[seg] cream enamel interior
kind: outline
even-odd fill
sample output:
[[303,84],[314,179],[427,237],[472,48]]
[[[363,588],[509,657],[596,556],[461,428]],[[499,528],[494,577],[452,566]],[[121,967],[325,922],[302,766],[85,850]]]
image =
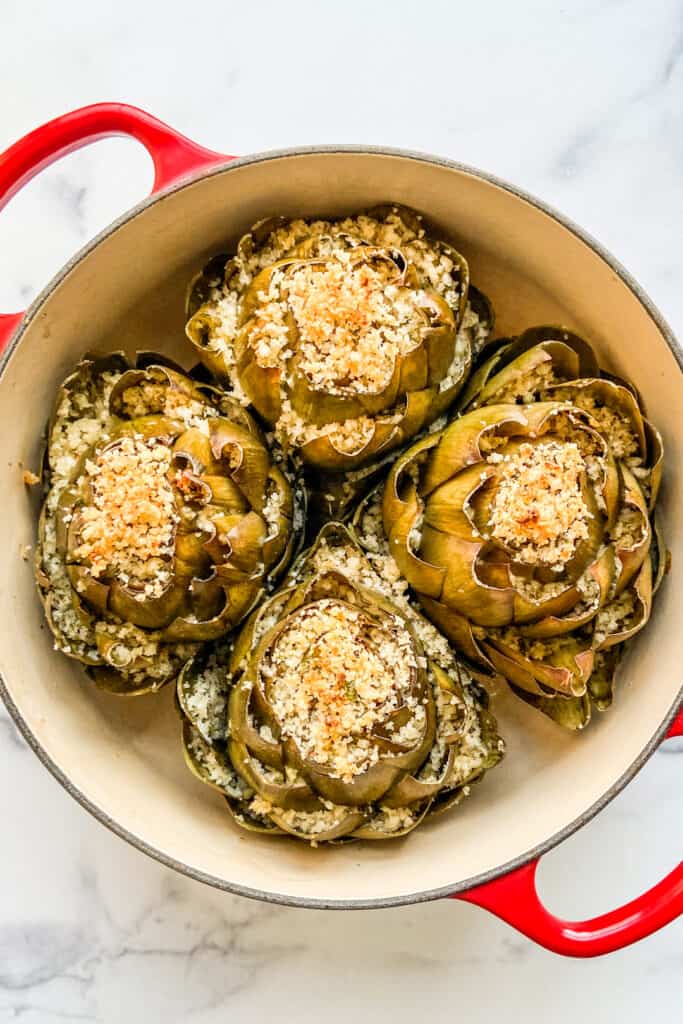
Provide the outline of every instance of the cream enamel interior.
[[403,840],[314,850],[294,841],[246,836],[232,826],[220,799],[184,768],[171,687],[159,696],[125,700],[98,694],[75,663],[54,654],[35,590],[30,562],[21,561],[21,548],[34,542],[36,507],[22,483],[22,466],[37,467],[41,434],[58,384],[86,349],[157,349],[191,364],[190,346],[184,343],[184,296],[188,279],[210,255],[231,245],[256,220],[269,214],[343,214],[389,199],[424,211],[467,257],[474,281],[493,298],[499,333],[515,332],[534,323],[561,322],[593,340],[603,362],[638,384],[649,412],[664,434],[667,457],[660,511],[676,569],[683,564],[683,537],[675,512],[683,505],[683,375],[657,324],[625,282],[589,245],[545,212],[506,189],[457,168],[409,156],[355,152],[305,152],[245,161],[186,185],[148,205],[106,235],[74,265],[38,305],[0,380],[4,429],[0,436],[0,474],[5,542],[0,549],[0,669],[11,701],[35,742],[83,798],[138,842],[225,887],[285,900],[327,904],[380,904],[462,886],[465,881],[495,870],[543,844],[586,814],[637,760],[675,704],[681,684],[680,647],[683,595],[678,571],[663,584],[652,619],[622,665],[615,706],[580,736],[568,735],[504,691],[494,694],[494,706],[509,754],[459,808]]

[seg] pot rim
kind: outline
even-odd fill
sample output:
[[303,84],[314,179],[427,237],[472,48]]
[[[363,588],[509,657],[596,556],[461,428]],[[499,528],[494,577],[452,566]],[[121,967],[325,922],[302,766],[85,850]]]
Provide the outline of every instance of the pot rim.
[[[80,805],[109,830],[158,862],[184,875],[223,891],[273,904],[312,909],[358,910],[388,908],[422,903],[462,893],[502,877],[547,853],[596,816],[634,777],[662,742],[677,713],[683,706],[683,685],[663,721],[645,746],[618,779],[584,812],[563,828],[532,848],[501,865],[451,885],[394,896],[369,899],[330,899],[299,897],[247,887],[201,871],[151,845],[116,821],[72,782],[66,773],[47,753],[12,698],[0,672],[0,696],[24,739],[50,773]],[[353,154],[396,157],[443,167],[477,178],[504,190],[555,220],[596,253],[628,288],[655,323],[683,373],[683,349],[660,311],[633,277],[612,254],[587,232],[550,205],[503,179],[466,164],[422,152],[393,147],[332,144],[270,150],[227,160],[188,176],[145,198],[113,221],[70,258],[27,308],[17,329],[0,358],[0,378],[27,329],[44,303],[65,278],[103,241],[150,206],[205,179],[253,164],[275,159],[311,155]]]

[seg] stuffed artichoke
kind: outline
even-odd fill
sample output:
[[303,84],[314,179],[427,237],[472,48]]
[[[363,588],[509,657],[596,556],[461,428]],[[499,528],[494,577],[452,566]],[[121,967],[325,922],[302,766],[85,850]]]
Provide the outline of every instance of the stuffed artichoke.
[[121,355],[82,361],[61,387],[50,427],[44,471],[46,494],[40,521],[36,574],[57,650],[84,663],[98,685],[115,693],[132,694],[154,690],[172,678],[203,641],[223,636],[246,616],[262,592],[265,582],[287,563],[293,548],[293,488],[281,463],[269,452],[252,418],[235,400],[196,382],[155,355],[140,358],[134,368]]
[[386,484],[383,507],[384,526],[393,556],[427,614],[473,665],[504,677],[518,695],[567,728],[581,729],[590,719],[592,705],[602,710],[611,704],[615,669],[622,644],[647,624],[653,595],[665,569],[665,551],[652,518],[661,477],[662,445],[658,431],[644,418],[637,394],[627,384],[601,374],[589,344],[561,328],[537,327],[501,344],[473,375],[462,400],[462,415],[442,431],[423,439],[397,460]]
[[380,575],[344,526],[331,522],[296,564],[282,587],[253,613],[229,650],[223,644],[204,651],[182,671],[177,688],[188,767],[202,780],[224,794],[236,823],[252,831],[289,834],[315,844],[344,838],[385,839],[406,835],[428,816],[459,803],[474,782],[501,759],[503,747],[482,692],[456,660],[442,636],[407,603],[397,572],[395,587]]
[[273,219],[259,223],[240,240],[234,258],[215,257],[191,287],[187,333],[204,364],[265,420],[286,450],[294,451],[324,479],[316,481],[316,491],[330,494],[330,513],[339,508],[337,491],[345,481],[354,495],[357,481],[334,477],[376,463],[382,456],[413,438],[446,410],[459,392],[469,372],[473,351],[479,351],[490,331],[492,315],[486,299],[470,286],[467,262],[451,245],[428,236],[419,215],[404,208],[388,206],[338,220]]

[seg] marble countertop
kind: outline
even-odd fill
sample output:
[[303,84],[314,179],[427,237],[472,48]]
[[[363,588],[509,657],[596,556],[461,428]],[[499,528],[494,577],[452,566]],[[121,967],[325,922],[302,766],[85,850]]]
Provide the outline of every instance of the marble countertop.
[[[349,142],[384,144],[434,152],[495,172],[555,205],[601,240],[636,275],[678,333],[683,333],[683,268],[677,254],[683,232],[683,9],[679,0],[611,0],[484,2],[303,3],[162,3],[4,0],[0,13],[2,35],[0,149],[50,117],[94,100],[122,100],[140,105],[212,149],[246,152],[302,143]],[[0,885],[0,1020],[36,1024],[58,1020],[210,1023],[279,1015],[305,1022],[372,1018],[406,1024],[417,1014],[441,1022],[461,1016],[474,1024],[502,1015],[537,1022],[632,1021],[674,1016],[683,1003],[683,922],[632,948],[601,960],[577,962],[555,958],[476,908],[444,901],[400,910],[347,913],[303,911],[267,906],[215,892],[161,867],[107,832],[70,799],[40,765],[1,710],[0,731],[2,847]],[[540,872],[540,889],[552,911],[576,918],[601,913],[653,883],[680,858],[683,840],[680,794],[683,744],[679,740],[658,751],[631,785],[594,821],[545,859]],[[68,158],[33,182],[0,216],[0,309],[23,308],[73,251],[150,188],[148,157],[131,141],[110,139]]]

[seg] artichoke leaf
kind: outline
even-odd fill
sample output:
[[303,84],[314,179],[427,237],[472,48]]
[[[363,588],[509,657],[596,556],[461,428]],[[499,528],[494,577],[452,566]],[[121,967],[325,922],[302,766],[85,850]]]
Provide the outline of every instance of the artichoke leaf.
[[[209,668],[210,659],[216,656],[210,649],[205,647],[192,659],[186,662],[179,673],[176,686],[176,697],[179,713],[186,718],[202,739],[212,747],[225,751],[227,739],[227,704],[229,688],[226,675],[222,684],[217,682],[215,677],[219,674],[214,670],[211,687],[207,687],[201,675]],[[207,691],[210,695],[207,700]]]
[[107,666],[90,664],[85,670],[98,689],[113,696],[130,697],[156,693],[174,677],[170,676],[160,679],[142,678],[138,680],[134,678],[124,676],[117,670]]
[[[633,584],[610,604],[605,606],[596,620],[596,627],[594,643],[595,649],[599,651],[621,643],[638,633],[646,624],[650,617],[652,601],[652,559],[646,558]],[[627,596],[632,596],[633,607],[623,620],[620,612],[620,601]],[[610,619],[611,609],[616,609],[616,620],[612,623]]]
[[246,799],[250,794],[250,790],[234,769],[225,753],[208,742],[186,717],[182,722],[181,737],[185,761],[190,770],[198,779],[219,792],[234,799]]
[[270,459],[268,453],[261,443],[245,429],[225,419],[209,419],[209,425],[211,450],[217,460],[227,460],[229,469],[228,474],[241,490],[249,502],[252,509],[260,512],[264,506],[266,484],[270,469]]
[[[385,818],[385,814],[381,805],[378,812],[366,823],[355,829],[354,838],[368,840],[377,840],[389,838],[401,838],[406,836],[420,825],[430,811],[431,801],[427,801],[423,807],[413,811],[413,816],[408,824],[397,829],[382,828]],[[387,808],[391,814],[391,809]]]
[[[366,821],[367,816],[364,811],[354,808],[334,808],[341,812],[338,821],[330,827],[320,829],[318,823],[314,817],[315,831],[307,831],[303,828],[295,826],[296,818],[293,823],[290,815],[282,812],[275,806],[269,813],[269,817],[285,833],[315,844],[322,842],[330,842],[355,833],[358,828]],[[325,812],[326,807],[321,801],[316,810]],[[306,815],[302,813],[301,818],[306,822]]]
[[562,596],[572,599],[567,607],[557,606],[557,598],[543,602],[543,618],[520,626],[520,635],[528,638],[546,639],[572,633],[587,625],[607,602],[612,591],[616,575],[615,555],[612,548],[606,546],[587,573],[597,586],[597,593],[591,598],[590,594],[583,599],[584,607],[577,610],[575,606],[580,602],[582,594],[578,587],[573,587]]
[[488,669],[492,670],[492,663],[482,648],[478,638],[474,634],[472,623],[462,614],[440,602],[421,594],[420,603],[428,617],[467,659]]
[[394,414],[378,418],[373,423],[371,432],[366,440],[360,439],[357,447],[352,450],[341,450],[327,434],[316,437],[302,444],[299,449],[302,459],[307,463],[324,472],[338,472],[351,470],[367,465],[370,461],[396,445],[400,439],[398,422]]
[[647,465],[649,469],[649,499],[648,506],[650,511],[654,510],[661,484],[664,452],[663,441],[660,433],[654,425],[648,420],[644,418],[643,422],[647,445]]
[[620,651],[618,647],[612,647],[596,653],[593,671],[588,681],[588,692],[594,706],[600,711],[605,711],[612,704],[613,696],[614,678],[619,661]]
[[305,781],[287,782],[272,781],[272,775],[279,775],[284,779],[284,775],[259,764],[256,758],[251,756],[245,745],[230,736],[228,747],[231,762],[250,787],[264,799],[284,810],[313,811],[319,808],[319,800]]
[[550,690],[566,696],[582,696],[586,691],[586,684],[593,666],[594,654],[590,647],[573,638],[559,639],[556,644],[545,644],[541,657],[525,654],[523,645],[518,649],[497,636],[493,636],[482,644],[496,668],[505,675],[515,666],[515,678],[507,676],[519,686],[533,693]]
[[573,731],[583,730],[591,720],[591,701],[588,693],[579,697],[550,696],[532,693],[510,682],[511,689],[515,692],[517,696],[564,728]]
[[249,804],[245,801],[236,800],[226,797],[226,802],[231,815],[236,825],[247,832],[272,836],[282,836],[286,835],[283,829],[279,828],[270,817],[262,816],[256,816],[250,809]]
[[529,433],[529,422],[524,410],[519,406],[508,404],[477,409],[455,420],[439,435],[433,435],[432,451],[426,465],[421,486],[422,494],[426,497],[466,467],[484,462],[480,446],[482,435],[492,432],[500,436]]
[[255,688],[252,679],[244,678],[232,688],[229,700],[229,733],[237,742],[244,746],[249,754],[268,767],[283,770],[285,761],[281,744],[275,738],[267,739],[254,724],[250,711],[251,700],[258,694],[259,718],[264,720],[268,725],[271,736],[278,731],[275,716],[270,708],[264,695]]
[[638,527],[629,529],[629,533],[635,532],[641,536],[632,543],[625,542],[618,538],[614,538],[613,542],[619,570],[615,588],[615,597],[624,590],[647,558],[651,546],[652,532],[645,496],[634,474],[622,462],[621,469],[624,485],[622,508],[629,511],[637,517]]
[[670,568],[670,553],[667,549],[665,540],[659,517],[654,514],[652,525],[654,539],[654,543],[651,550],[653,579],[652,588],[653,597],[656,594],[665,576],[668,572]]

